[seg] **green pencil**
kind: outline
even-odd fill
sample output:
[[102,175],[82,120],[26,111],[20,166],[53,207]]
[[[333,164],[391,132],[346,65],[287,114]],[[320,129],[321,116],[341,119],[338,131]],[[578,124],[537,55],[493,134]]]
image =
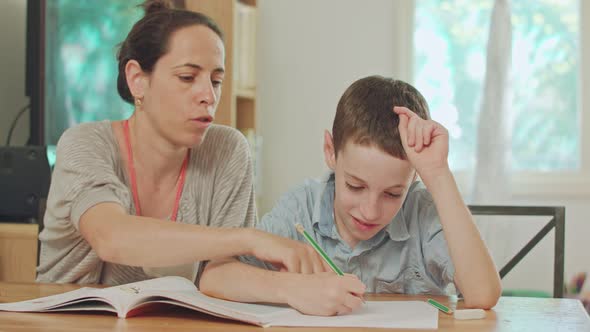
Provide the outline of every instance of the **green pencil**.
[[[340,276],[344,276],[344,273],[340,270],[323,250],[315,241],[305,230],[303,226],[298,222],[295,226],[298,232],[304,236],[307,241],[331,268],[336,274]],[[359,297],[363,303],[366,303],[364,298],[362,295],[358,295],[354,294]]]
[[447,314],[452,314],[453,312],[453,310],[442,304],[433,299],[428,299],[427,302],[439,310]]
[[298,232],[304,236],[304,237],[309,243],[323,259],[332,269],[335,273],[341,276],[345,275],[344,274],[332,261],[328,256],[322,249],[315,241],[305,230],[303,226],[299,223],[298,222],[295,226]]

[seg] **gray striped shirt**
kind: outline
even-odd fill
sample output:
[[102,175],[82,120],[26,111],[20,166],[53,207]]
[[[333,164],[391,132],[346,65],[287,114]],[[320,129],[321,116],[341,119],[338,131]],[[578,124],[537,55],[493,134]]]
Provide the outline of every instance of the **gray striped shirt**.
[[[165,275],[180,275],[195,280],[200,262],[183,266],[168,268],[146,268],[120,265],[102,261],[79,232],[79,221],[82,214],[91,207],[102,202],[117,202],[131,214],[135,213],[131,190],[119,148],[109,120],[79,125],[66,130],[58,142],[56,163],[53,172],[44,220],[45,227],[39,236],[41,243],[40,263],[37,269],[37,282],[122,284]],[[226,126],[212,125],[200,145],[192,149],[176,222],[219,227],[250,227],[254,225],[256,217],[252,175],[252,164],[247,141],[237,130]]]

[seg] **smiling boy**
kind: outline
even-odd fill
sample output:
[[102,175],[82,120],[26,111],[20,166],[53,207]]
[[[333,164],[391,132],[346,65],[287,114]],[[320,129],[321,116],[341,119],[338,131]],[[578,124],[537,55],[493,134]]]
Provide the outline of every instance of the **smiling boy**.
[[466,307],[492,308],[498,300],[501,290],[499,276],[469,212],[461,197],[448,164],[448,131],[429,117],[427,102],[415,88],[404,82],[378,76],[371,76],[356,81],[345,91],[338,104],[331,134],[326,131],[324,142],[325,161],[332,172],[321,180],[308,180],[282,197],[270,213],[264,216],[257,227],[278,235],[304,241],[294,224],[301,223],[333,260],[347,275],[341,277],[313,266],[303,266],[300,274],[288,273],[250,257],[243,257],[238,260],[213,261],[207,266],[200,282],[200,289],[207,294],[236,301],[285,303],[305,313],[323,315],[349,313],[362,305],[360,296],[365,293],[443,294],[448,284],[453,284],[463,295]]

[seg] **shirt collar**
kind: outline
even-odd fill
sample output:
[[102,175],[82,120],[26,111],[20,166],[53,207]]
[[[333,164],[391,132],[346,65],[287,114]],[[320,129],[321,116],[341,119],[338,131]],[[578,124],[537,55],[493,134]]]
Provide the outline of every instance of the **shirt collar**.
[[323,236],[335,239],[340,239],[336,228],[334,216],[334,208],[333,208],[335,192],[334,173],[330,172],[322,177],[319,195],[317,200],[314,206],[314,210],[312,218],[312,225],[316,231],[317,231]]

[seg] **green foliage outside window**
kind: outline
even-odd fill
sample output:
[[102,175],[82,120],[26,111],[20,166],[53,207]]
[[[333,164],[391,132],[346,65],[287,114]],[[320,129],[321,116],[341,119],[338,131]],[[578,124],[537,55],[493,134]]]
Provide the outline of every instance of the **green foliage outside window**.
[[129,116],[133,110],[132,106],[125,103],[119,96],[116,89],[117,69],[116,54],[118,44],[122,42],[134,23],[144,14],[137,6],[138,1],[104,0],[46,0],[46,42],[45,131],[46,144],[50,145],[55,144],[65,129],[78,123],[108,119],[113,120],[121,119]]
[[[580,168],[580,115],[578,99],[579,61],[579,0],[539,0],[535,1],[511,1],[513,33],[512,56],[512,111],[513,117],[512,148],[512,166],[514,170],[540,171],[575,170]],[[456,170],[472,169],[475,165],[476,133],[486,66],[486,50],[493,0],[417,0],[415,34],[415,80],[417,88],[423,93],[430,104],[433,118],[448,126],[451,136],[450,166]]]

